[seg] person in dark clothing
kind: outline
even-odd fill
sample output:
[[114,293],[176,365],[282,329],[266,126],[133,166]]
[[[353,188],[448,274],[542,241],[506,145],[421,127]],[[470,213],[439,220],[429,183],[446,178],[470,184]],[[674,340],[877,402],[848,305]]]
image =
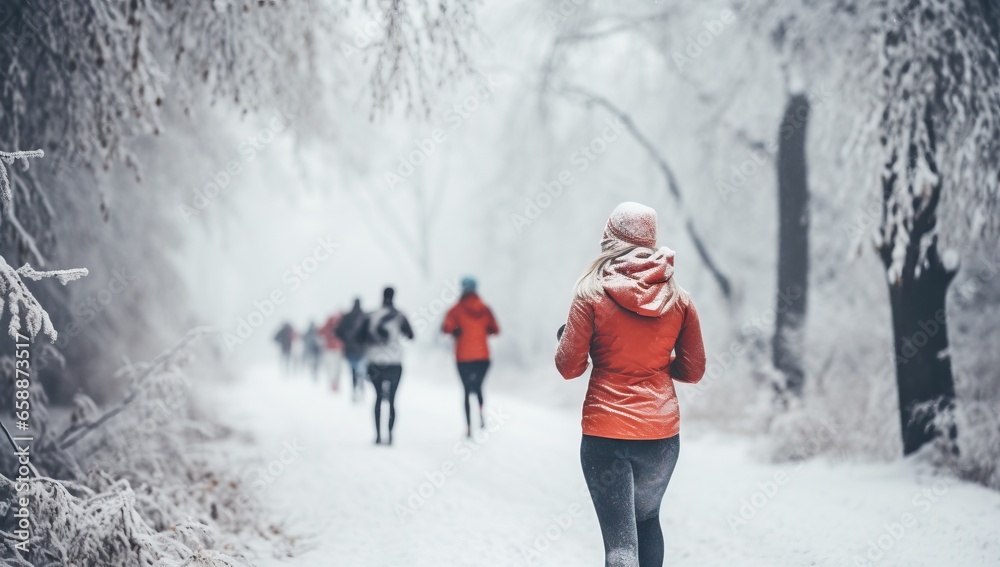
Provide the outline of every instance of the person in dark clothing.
[[341,319],[342,313],[335,313],[328,318],[323,326],[319,328],[318,332],[323,344],[322,365],[326,370],[330,378],[332,391],[338,392],[343,359],[343,343],[336,334],[335,330]]
[[272,340],[278,343],[281,350],[281,354],[283,370],[287,373],[290,369],[291,365],[291,356],[292,348],[296,335],[294,329],[289,322],[285,322],[280,328]]
[[390,287],[386,287],[383,294],[383,306],[367,316],[356,334],[365,344],[365,356],[368,362],[367,370],[368,376],[376,391],[374,413],[376,432],[376,444],[382,444],[381,427],[381,409],[383,401],[389,402],[388,434],[387,444],[392,444],[396,414],[395,407],[395,398],[402,372],[402,349],[401,338],[414,339],[414,334],[407,318],[393,306],[394,290]]
[[302,357],[304,366],[310,370],[314,379],[317,380],[319,375],[319,366],[322,355],[323,347],[323,343],[317,327],[314,323],[310,323],[309,328],[303,336],[303,348]]
[[351,310],[342,316],[335,330],[335,334],[344,344],[343,350],[351,369],[353,389],[352,399],[357,402],[363,393],[364,388],[363,373],[363,368],[365,344],[362,337],[359,337],[358,331],[364,323],[365,315],[361,307],[360,299],[356,298]]
[[455,353],[458,370],[464,388],[464,406],[468,438],[472,435],[469,397],[475,395],[478,402],[481,427],[485,427],[482,385],[491,362],[487,340],[489,336],[499,334],[499,328],[493,313],[479,297],[476,290],[477,286],[475,279],[466,276],[461,282],[462,294],[459,302],[448,311],[442,326],[442,332],[455,337]]

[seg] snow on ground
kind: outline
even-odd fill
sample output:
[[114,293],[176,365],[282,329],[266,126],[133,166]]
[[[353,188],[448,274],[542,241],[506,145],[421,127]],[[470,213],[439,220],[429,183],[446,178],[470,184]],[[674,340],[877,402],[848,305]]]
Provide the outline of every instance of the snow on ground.
[[[488,427],[471,442],[463,439],[464,425],[459,382],[428,374],[454,371],[422,367],[405,371],[398,395],[395,445],[374,446],[370,384],[363,404],[352,404],[343,390],[337,394],[301,375],[284,379],[276,367],[264,366],[252,370],[242,382],[217,387],[221,419],[238,428],[252,431],[262,463],[270,472],[261,493],[268,507],[295,532],[310,536],[310,550],[291,558],[260,557],[260,566],[600,566],[604,561],[598,524],[585,489],[578,461],[579,413],[491,393],[487,382]],[[667,565],[688,566],[880,565],[889,566],[1000,566],[1000,495],[975,485],[921,474],[912,463],[834,465],[817,459],[803,464],[774,465],[756,461],[747,439],[683,429],[681,457],[661,510]]]

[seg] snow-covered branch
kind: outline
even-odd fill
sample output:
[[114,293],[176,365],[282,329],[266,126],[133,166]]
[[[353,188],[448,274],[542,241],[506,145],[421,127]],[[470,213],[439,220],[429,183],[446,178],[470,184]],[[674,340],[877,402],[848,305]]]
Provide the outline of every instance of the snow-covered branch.
[[134,366],[127,366],[122,370],[130,375],[134,386],[122,402],[98,417],[75,425],[66,430],[59,438],[59,448],[67,449],[123,411],[135,400],[142,390],[144,380],[156,373],[161,372],[180,357],[185,351],[191,342],[200,337],[215,332],[211,329],[206,327],[200,327],[191,330],[174,346],[160,354],[150,362]]
[[636,124],[631,115],[603,96],[574,85],[567,85],[561,89],[564,94],[581,99],[588,106],[599,106],[613,115],[639,144],[656,164],[663,177],[668,190],[675,199],[684,216],[685,229],[691,239],[703,263],[712,275],[722,294],[727,300],[731,299],[732,285],[728,276],[721,270],[697,229],[690,213],[684,209],[684,200],[676,174],[666,159],[653,143]]
[[9,206],[13,198],[10,182],[5,164],[11,164],[20,158],[26,170],[29,166],[28,158],[44,156],[44,151],[40,150],[16,151],[10,152],[0,151],[0,198],[5,206]]
[[[32,529],[26,552],[8,545],[13,538],[0,538],[0,565],[104,565],[115,567],[142,565],[225,567],[248,567],[253,563],[239,552],[245,547],[240,537],[264,538],[284,543],[284,534],[272,526],[265,530],[248,486],[230,463],[210,458],[210,453],[191,450],[195,444],[214,441],[227,432],[211,423],[192,417],[190,382],[182,371],[190,342],[209,331],[195,328],[175,345],[148,362],[126,366],[120,373],[133,379],[134,387],[127,402],[96,418],[99,411],[90,398],[80,397],[73,419],[79,423],[71,453],[61,448],[54,432],[37,435],[33,459],[41,473],[16,490],[14,482],[0,474],[0,503],[16,503],[18,498],[30,497],[32,504]],[[0,515],[0,536],[16,530],[14,514]],[[0,452],[0,461],[6,469],[13,452]]]
[[[32,339],[41,331],[54,342],[58,336],[47,313],[23,282],[20,271],[13,268],[0,255],[0,315],[5,304],[10,315],[10,321],[8,327],[8,335],[15,341],[22,328],[22,318],[27,327],[28,334]],[[76,270],[76,276],[66,276],[73,280],[86,274],[86,270],[81,271]],[[22,316],[22,307],[24,311]]]
[[49,277],[54,277],[63,285],[88,275],[89,271],[85,268],[79,268],[38,272],[27,263],[16,271],[20,276],[36,281]]

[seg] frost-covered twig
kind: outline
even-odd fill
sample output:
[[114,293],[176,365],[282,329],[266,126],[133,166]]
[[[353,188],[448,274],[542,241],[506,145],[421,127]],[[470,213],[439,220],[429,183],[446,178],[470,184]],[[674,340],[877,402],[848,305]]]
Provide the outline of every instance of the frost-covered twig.
[[18,274],[31,280],[37,281],[47,277],[56,277],[59,282],[63,285],[76,280],[89,274],[89,270],[85,268],[78,268],[61,270],[45,271],[40,272],[36,270],[26,262],[22,267],[17,270]]
[[15,270],[0,255],[0,315],[6,302],[11,318],[8,329],[9,336],[16,340],[21,330],[21,308],[25,309],[24,319],[27,325],[29,335],[33,339],[40,330],[54,342],[58,336],[47,313],[23,282],[22,276],[35,280],[54,275],[63,285],[88,274],[87,269],[78,269],[44,272],[35,271],[29,264],[25,264],[22,268]]
[[48,314],[35,298],[22,281],[18,272],[14,269],[0,256],[0,315],[2,313],[5,302],[11,317],[8,329],[9,336],[15,340],[21,329],[21,308],[25,307],[26,313],[24,317],[28,327],[29,333],[33,339],[41,329],[54,342],[58,335],[53,326]]
[[45,156],[43,150],[16,151],[9,152],[5,151],[0,151],[0,198],[5,206],[9,205],[13,198],[11,187],[5,164],[11,164],[18,159],[22,160],[25,169],[28,169],[28,158],[39,157]]
[[[16,453],[19,449],[13,437],[10,432],[2,421],[0,421],[0,425],[6,438]],[[34,475],[36,477],[40,476],[39,473],[35,467],[34,464],[29,461],[27,464],[30,470]]]
[[[141,390],[136,386],[120,404],[95,419],[70,427],[59,437],[58,444],[61,449],[67,449],[120,413],[135,400]],[[211,328],[200,327],[191,330],[178,343],[149,362],[138,366],[142,372],[133,380],[137,386],[151,375],[162,370],[165,366],[183,352],[186,346],[196,338],[214,332]],[[136,367],[129,366],[131,372]]]

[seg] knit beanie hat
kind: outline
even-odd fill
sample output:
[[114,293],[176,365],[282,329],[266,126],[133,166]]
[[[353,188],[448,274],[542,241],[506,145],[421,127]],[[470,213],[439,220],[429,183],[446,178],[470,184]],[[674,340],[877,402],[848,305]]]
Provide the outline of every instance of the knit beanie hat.
[[466,276],[462,278],[460,285],[462,293],[465,294],[472,293],[476,291],[477,285],[476,279],[470,276]]
[[656,248],[657,224],[657,215],[655,210],[647,206],[633,202],[623,202],[614,209],[609,218],[604,233],[604,239],[615,239],[631,245],[652,248]]

